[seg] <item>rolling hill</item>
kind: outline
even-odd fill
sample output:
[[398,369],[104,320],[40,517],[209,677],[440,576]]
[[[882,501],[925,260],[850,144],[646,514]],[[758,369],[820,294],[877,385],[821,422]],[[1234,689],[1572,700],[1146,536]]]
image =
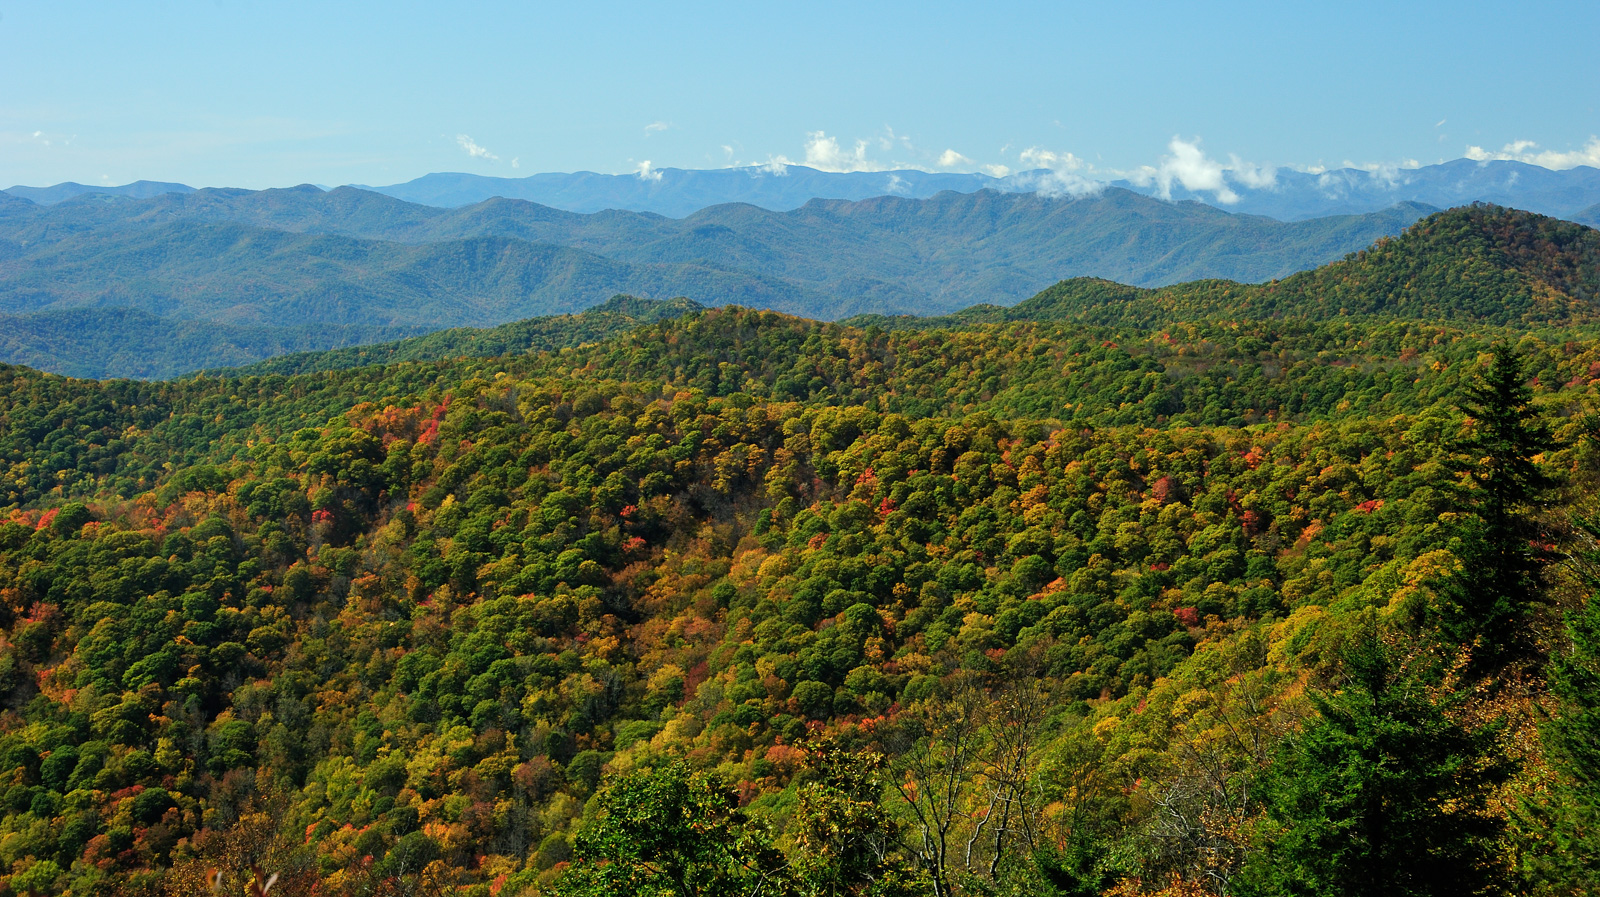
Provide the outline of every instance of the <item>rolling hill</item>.
[[847,324],[926,328],[997,322],[1048,321],[1149,328],[1194,321],[1290,319],[1315,322],[1352,318],[1378,318],[1471,325],[1564,326],[1600,322],[1600,231],[1579,224],[1525,212],[1482,204],[1437,213],[1416,223],[1397,238],[1379,240],[1372,247],[1325,266],[1260,285],[1208,279],[1150,290],[1097,278],[1070,278],[1015,306],[978,305],[944,317],[857,316]]

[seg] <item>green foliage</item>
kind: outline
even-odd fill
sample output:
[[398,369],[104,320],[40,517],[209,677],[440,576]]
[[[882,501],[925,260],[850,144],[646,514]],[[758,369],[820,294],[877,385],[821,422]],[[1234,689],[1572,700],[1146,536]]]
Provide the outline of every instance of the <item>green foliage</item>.
[[808,755],[809,781],[800,786],[795,814],[790,826],[793,838],[791,868],[793,893],[802,897],[842,897],[848,895],[887,897],[927,894],[930,885],[900,848],[903,830],[885,803],[887,758],[874,752],[855,753],[838,744],[818,744]]
[[1473,655],[1476,666],[1491,668],[1532,651],[1528,625],[1532,603],[1540,599],[1540,572],[1549,555],[1537,517],[1556,481],[1536,463],[1554,444],[1549,428],[1534,405],[1522,360],[1508,344],[1499,344],[1492,350],[1492,359],[1480,381],[1467,385],[1462,410],[1476,422],[1463,447],[1467,455],[1473,488],[1467,497],[1480,521],[1463,555],[1469,569],[1443,622],[1451,644],[1478,646]]
[[[618,295],[606,302],[577,314],[534,318],[486,329],[462,328],[443,330],[408,339],[328,351],[287,353],[258,363],[218,373],[235,376],[280,374],[289,375],[409,361],[428,361],[460,357],[485,357],[549,351],[598,341],[640,325],[669,319],[702,310],[703,306],[684,298],[661,301]],[[172,373],[186,372],[197,366],[170,368]]]
[[574,897],[623,897],[627,895],[672,895],[678,897],[755,894],[783,872],[781,858],[762,835],[746,823],[734,793],[703,775],[692,775],[679,763],[621,778],[600,794],[595,818],[577,833],[574,866],[557,882],[554,893]]
[[[1530,733],[1538,687],[1518,690],[1480,669],[1468,696],[1391,659],[1342,667],[1338,647],[1370,614],[1449,655],[1435,626],[1495,505],[1473,500],[1498,482],[1459,450],[1492,431],[1459,400],[1509,338],[1523,370],[1490,376],[1516,399],[1489,459],[1531,460],[1542,413],[1555,436],[1538,467],[1592,483],[1600,466],[1585,420],[1600,403],[1600,341],[1586,331],[1453,328],[1413,320],[1198,322],[1150,332],[1020,320],[921,330],[841,326],[727,307],[695,312],[556,351],[152,383],[79,381],[8,367],[0,380],[0,876],[59,874],[54,889],[196,893],[210,867],[241,887],[253,861],[281,864],[287,885],[335,893],[461,888],[472,894],[738,888],[764,876],[776,893],[1051,894],[1203,887],[1262,855],[1294,858],[1260,886],[1314,887],[1349,871],[1314,862],[1318,844],[1379,868],[1401,848],[1476,857],[1514,804],[1556,814],[1543,782],[1578,781],[1578,754],[1507,736],[1519,763],[1511,780],[1485,741],[1494,732]],[[1412,840],[1356,840],[1372,796],[1392,797]],[[1582,677],[1556,692],[1580,726]],[[1515,622],[1543,632],[1545,604],[1528,603]],[[1518,520],[1538,503],[1534,495],[1498,505]],[[1257,797],[1264,768],[1272,817],[1263,823]],[[1516,670],[1538,682],[1537,652]],[[1552,889],[1577,873],[1549,868]]]
[[1344,679],[1333,692],[1312,696],[1317,716],[1298,733],[1282,742],[1275,762],[1267,769],[1262,788],[1270,834],[1267,849],[1256,855],[1241,877],[1240,893],[1298,895],[1452,895],[1504,893],[1509,879],[1503,856],[1504,821],[1488,807],[1495,788],[1513,772],[1498,751],[1493,727],[1464,725],[1450,717],[1451,704],[1460,707],[1462,696],[1429,694],[1428,673],[1408,667],[1423,658],[1406,657],[1369,629],[1342,653]]
[[[1550,689],[1561,703],[1541,733],[1556,777],[1547,800],[1527,802],[1520,822],[1527,845],[1522,853],[1534,881],[1556,889],[1569,887],[1580,894],[1600,888],[1600,603],[1591,595],[1581,606],[1567,613],[1567,645],[1552,658],[1549,671]],[[1593,521],[1585,521],[1587,529],[1593,533]]]

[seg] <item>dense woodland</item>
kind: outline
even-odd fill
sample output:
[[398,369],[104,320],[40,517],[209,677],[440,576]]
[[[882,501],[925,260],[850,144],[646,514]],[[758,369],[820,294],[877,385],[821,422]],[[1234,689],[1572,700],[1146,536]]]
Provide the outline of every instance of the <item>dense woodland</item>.
[[[564,349],[475,356],[469,341],[435,359],[216,374],[164,382],[75,380],[7,366],[0,380],[0,894],[239,894],[274,877],[271,894],[654,895],[1105,895],[1586,894],[1600,889],[1600,519],[1600,329],[1593,329],[1596,233],[1481,207],[1429,218],[1398,241],[1208,310],[1106,285],[1068,284],[1033,301],[1037,319],[863,320],[858,328],[738,308],[693,310]],[[1200,283],[1190,297],[1246,288]]]

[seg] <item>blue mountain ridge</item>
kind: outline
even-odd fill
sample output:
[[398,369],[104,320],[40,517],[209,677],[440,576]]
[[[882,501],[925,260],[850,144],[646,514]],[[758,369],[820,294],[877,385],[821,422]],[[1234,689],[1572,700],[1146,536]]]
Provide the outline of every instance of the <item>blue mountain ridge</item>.
[[[1060,193],[1071,185],[1045,170],[1020,172],[1001,179],[978,173],[945,173],[910,170],[838,173],[792,165],[703,170],[666,168],[639,174],[547,173],[512,179],[457,172],[431,173],[401,184],[362,188],[413,203],[453,209],[494,198],[521,199],[568,212],[589,213],[615,209],[684,218],[707,207],[742,202],[773,211],[791,211],[814,199],[861,200],[884,196],[926,199],[945,191],[971,194],[986,188],[1011,193]],[[1520,162],[1457,160],[1428,166],[1371,170],[1348,168],[1319,172],[1277,169],[1271,184],[1251,186],[1229,171],[1223,177],[1237,200],[1223,203],[1214,191],[1190,191],[1174,183],[1163,198],[1196,201],[1232,212],[1265,216],[1284,221],[1373,212],[1408,202],[1443,208],[1484,201],[1591,224],[1600,218],[1600,169],[1584,166],[1558,171]],[[185,185],[142,181],[116,188],[68,183],[45,188],[15,186],[5,192],[47,206],[90,193],[141,198],[194,191]],[[1150,196],[1161,195],[1160,183],[1119,180],[1106,184]]]

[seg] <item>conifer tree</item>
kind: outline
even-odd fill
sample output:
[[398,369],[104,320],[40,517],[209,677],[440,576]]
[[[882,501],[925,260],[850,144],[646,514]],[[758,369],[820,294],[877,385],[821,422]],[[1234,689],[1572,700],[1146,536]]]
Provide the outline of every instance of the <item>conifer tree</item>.
[[1540,543],[1536,515],[1557,482],[1535,460],[1555,444],[1550,429],[1532,400],[1532,392],[1526,382],[1523,358],[1507,343],[1494,346],[1492,359],[1478,381],[1468,387],[1461,409],[1477,422],[1463,449],[1469,454],[1470,504],[1478,519],[1464,556],[1467,573],[1456,594],[1455,604],[1441,621],[1443,634],[1456,645],[1472,646],[1473,664],[1479,671],[1489,671],[1530,650],[1527,623],[1541,592],[1540,573],[1550,554]]
[[1428,677],[1412,669],[1372,628],[1343,653],[1345,680],[1336,691],[1312,695],[1318,714],[1299,734],[1286,739],[1263,780],[1261,794],[1267,808],[1266,845],[1235,881],[1239,894],[1308,897],[1404,897],[1408,895],[1486,895],[1504,892],[1506,876],[1499,849],[1505,823],[1486,806],[1493,790],[1512,770],[1496,749],[1493,728],[1462,726],[1429,696]]

